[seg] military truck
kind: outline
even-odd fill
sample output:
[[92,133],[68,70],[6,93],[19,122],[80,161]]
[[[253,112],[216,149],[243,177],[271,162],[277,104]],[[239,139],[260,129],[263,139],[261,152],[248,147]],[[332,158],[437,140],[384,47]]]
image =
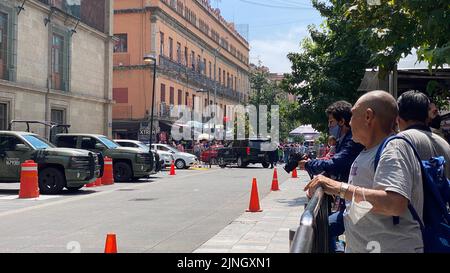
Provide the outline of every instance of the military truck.
[[11,131],[0,131],[0,183],[9,182],[14,183],[20,181],[21,163],[27,160],[34,160],[38,165],[38,181],[41,194],[57,194],[61,192],[65,186],[69,191],[74,191],[78,190],[88,183],[95,181],[100,174],[101,165],[100,167],[98,156],[94,153],[84,150],[75,149],[57,148],[51,143],[37,135],[29,132]]
[[106,136],[95,134],[86,134],[65,133],[56,135],[54,144],[59,147],[84,149],[103,154],[103,155],[113,159],[114,180],[118,182],[126,182],[135,179],[148,177],[153,173],[156,166],[154,157],[152,152],[145,152],[137,148],[122,147]]

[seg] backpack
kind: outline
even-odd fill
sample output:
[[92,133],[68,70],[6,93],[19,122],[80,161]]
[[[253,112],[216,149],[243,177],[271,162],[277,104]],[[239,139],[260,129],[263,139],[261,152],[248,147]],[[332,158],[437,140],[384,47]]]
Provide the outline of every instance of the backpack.
[[[416,158],[419,160],[421,169],[422,177],[424,198],[423,217],[423,223],[411,203],[408,204],[408,208],[414,218],[419,224],[421,229],[424,245],[424,253],[450,253],[450,212],[448,206],[450,203],[450,181],[445,176],[444,167],[445,163],[444,156],[434,157],[429,160],[421,160],[414,145],[406,138],[399,136],[392,136],[385,139],[379,148],[375,157],[375,171],[376,169],[382,152],[388,143],[395,139],[401,139],[408,143],[413,150]],[[394,225],[399,223],[399,217],[394,215],[393,220]]]

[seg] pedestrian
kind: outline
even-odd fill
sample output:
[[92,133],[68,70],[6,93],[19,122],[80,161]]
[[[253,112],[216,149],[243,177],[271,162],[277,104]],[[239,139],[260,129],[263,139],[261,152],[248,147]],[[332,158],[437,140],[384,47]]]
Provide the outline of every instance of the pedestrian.
[[441,129],[442,118],[441,117],[439,113],[439,110],[434,102],[430,102],[429,107],[427,122],[426,122],[429,127],[431,128],[432,132],[443,138],[444,138],[444,134]]
[[[349,102],[343,101],[337,101],[329,106],[325,111],[328,117],[329,134],[333,136],[337,139],[336,152],[332,158],[328,159],[322,159],[306,160],[300,161],[300,169],[306,169],[312,175],[317,175],[325,172],[330,177],[339,181],[347,181],[349,176],[351,165],[355,159],[364,148],[361,144],[355,143],[352,139],[352,129],[350,126],[350,122],[352,115],[352,106]],[[338,206],[339,210],[329,216],[329,233],[330,251],[335,253],[337,237],[343,234],[344,230],[343,214],[345,209],[345,204],[344,200],[336,200],[339,204]]]
[[[344,216],[346,247],[346,252],[369,252],[373,250],[372,246],[376,244],[376,250],[383,253],[391,252],[410,253],[423,252],[423,241],[420,227],[408,210],[408,204],[412,205],[421,217],[423,206],[423,189],[420,164],[416,158],[412,149],[404,140],[397,139],[388,143],[382,153],[376,171],[374,164],[375,156],[379,147],[385,139],[394,133],[393,129],[398,113],[398,107],[396,101],[387,91],[372,91],[359,98],[352,110],[351,126],[354,140],[365,147],[352,164],[348,183],[338,181],[319,175],[313,178],[305,188],[309,194],[320,185],[327,194],[338,195],[346,200],[347,206]],[[393,217],[399,217],[398,223],[394,226]],[[366,201],[363,210],[360,201]],[[361,214],[355,214],[356,210]]]
[[431,109],[436,106],[429,106],[431,103],[426,95],[417,91],[409,91],[402,94],[398,99],[399,115],[398,124],[401,131],[398,135],[404,137],[414,144],[419,155],[422,160],[427,160],[433,157],[440,156],[444,156],[447,163],[445,166],[446,177],[450,180],[450,145],[443,138],[436,134],[426,125],[429,124],[429,114],[428,109]]
[[328,142],[327,149],[325,157],[328,158],[332,158],[336,152],[336,142],[337,144],[336,137],[334,136],[329,136],[328,138]]

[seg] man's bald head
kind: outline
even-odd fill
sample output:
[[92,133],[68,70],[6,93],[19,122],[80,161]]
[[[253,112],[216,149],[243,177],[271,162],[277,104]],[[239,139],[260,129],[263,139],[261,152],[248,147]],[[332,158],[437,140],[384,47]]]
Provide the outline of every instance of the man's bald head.
[[394,127],[398,113],[398,106],[396,101],[392,95],[385,91],[378,90],[372,91],[360,97],[356,104],[359,106],[362,111],[365,111],[370,108],[373,112],[375,117],[378,121],[381,127],[380,129],[386,133],[390,133]]

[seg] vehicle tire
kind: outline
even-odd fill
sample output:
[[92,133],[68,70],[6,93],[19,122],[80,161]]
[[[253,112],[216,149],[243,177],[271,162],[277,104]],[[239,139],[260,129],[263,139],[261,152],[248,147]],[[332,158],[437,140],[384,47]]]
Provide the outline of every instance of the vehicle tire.
[[41,194],[56,194],[60,193],[63,189],[66,183],[64,175],[59,169],[53,167],[49,167],[39,171],[39,179],[38,177],[39,185],[39,189]]
[[243,168],[247,167],[249,165],[245,163],[244,164],[244,160],[243,162],[242,157],[238,157],[237,162],[238,167]]
[[113,165],[114,174],[114,180],[118,182],[127,182],[131,180],[133,176],[132,168],[131,167],[128,163],[124,162],[118,162]]
[[226,167],[226,164],[223,157],[219,157],[217,160],[219,167],[224,168]]
[[271,165],[269,163],[265,162],[263,163],[262,164],[263,168],[267,168]]
[[83,185],[84,186],[70,187],[65,187],[67,188],[69,192],[76,192],[85,186]]
[[186,164],[184,160],[180,159],[178,159],[177,161],[176,159],[175,165],[177,169],[184,169],[186,166]]

